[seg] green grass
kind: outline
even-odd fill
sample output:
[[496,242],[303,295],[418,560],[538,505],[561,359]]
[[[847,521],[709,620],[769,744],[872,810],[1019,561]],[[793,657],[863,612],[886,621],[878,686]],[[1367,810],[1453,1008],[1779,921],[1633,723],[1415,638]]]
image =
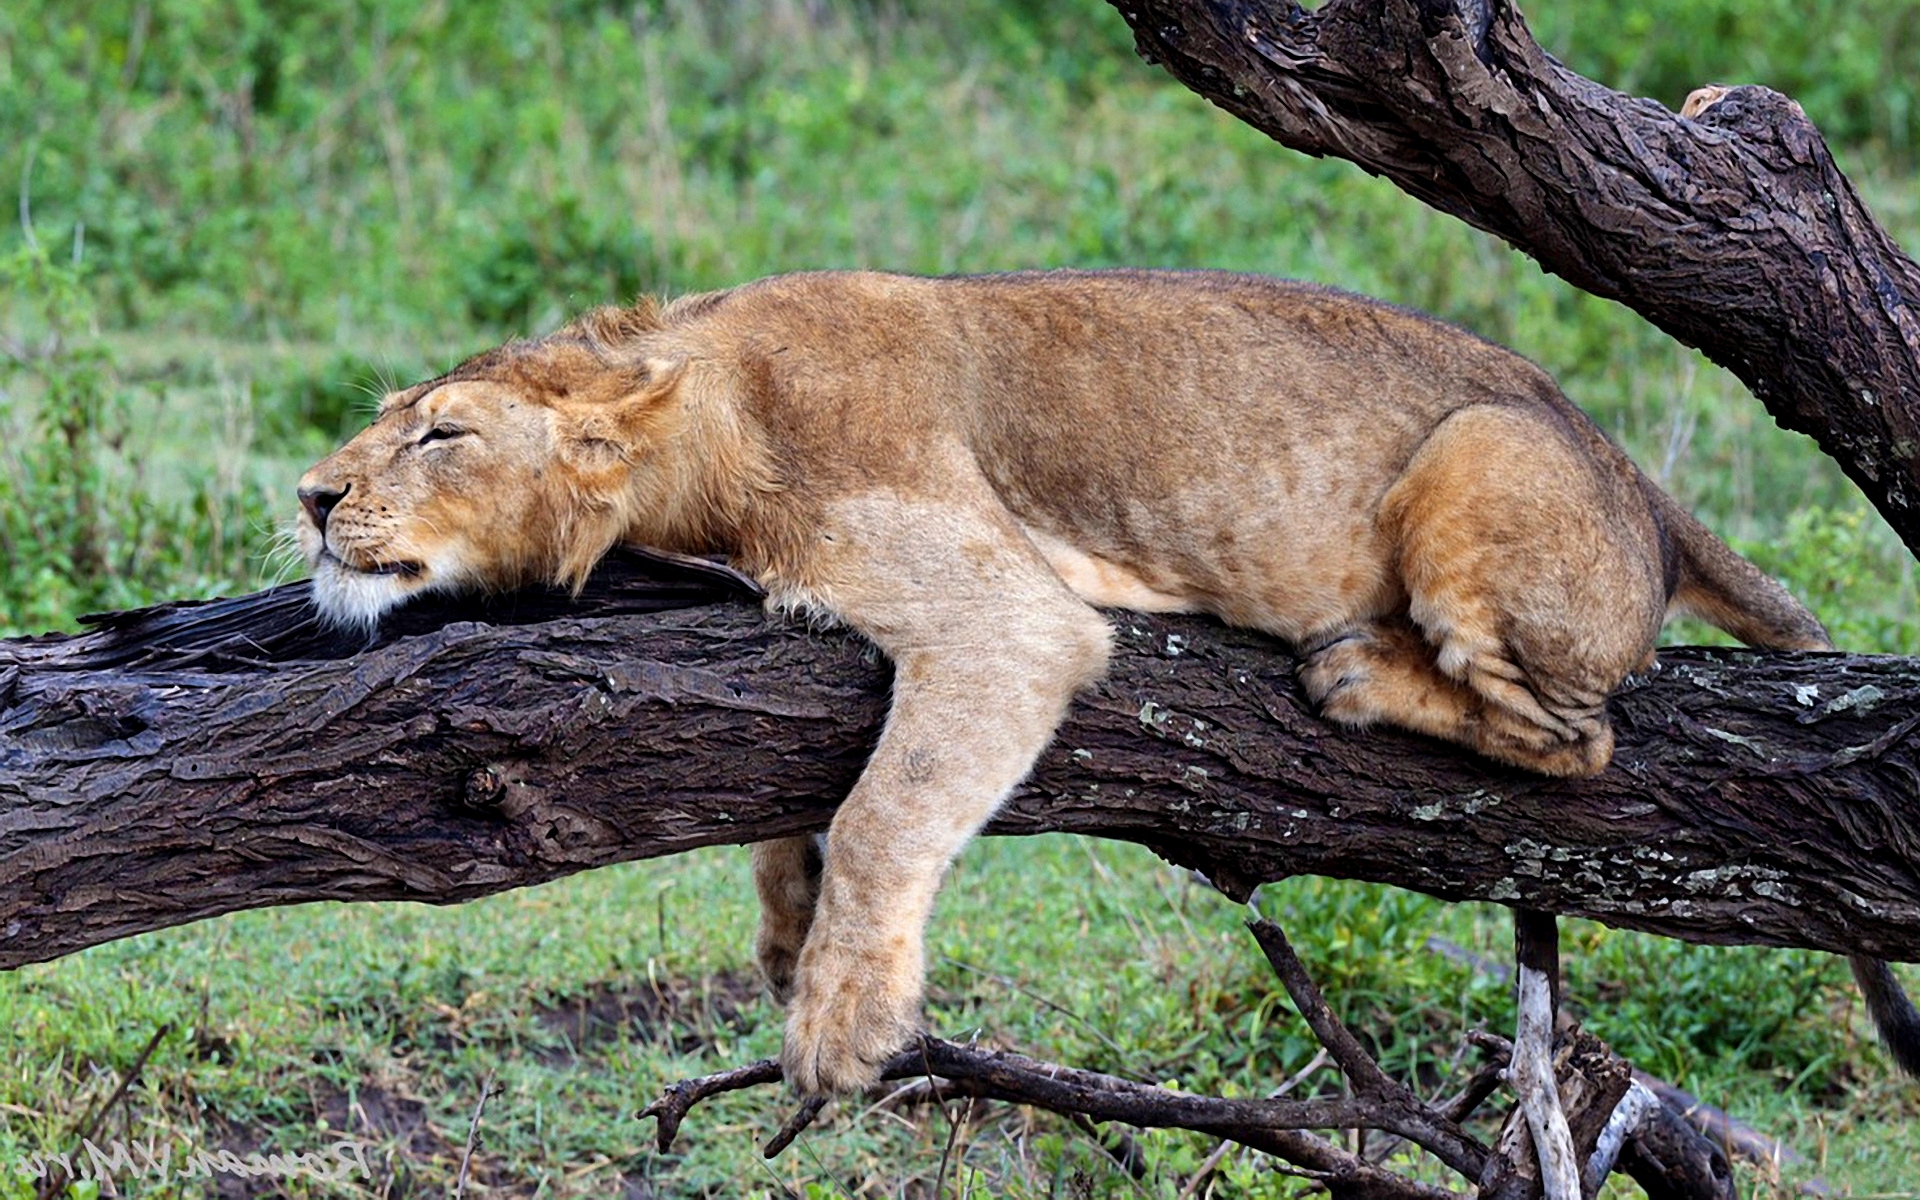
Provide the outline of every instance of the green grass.
[[[1662,482],[1816,607],[1845,646],[1911,653],[1920,647],[1913,559],[1811,443],[1780,431],[1735,381],[1623,310],[1544,277],[1531,262],[1345,165],[1285,153],[1139,63],[1116,14],[1099,3],[564,3],[539,20],[491,3],[62,5],[23,0],[0,14],[0,195],[26,198],[39,251],[19,226],[0,232],[0,334],[27,353],[0,366],[0,634],[70,627],[79,611],[251,587],[287,569],[273,547],[299,470],[356,426],[381,388],[634,290],[690,291],[800,267],[862,265],[935,272],[1059,265],[1217,266],[1313,278],[1434,311],[1538,359]],[[744,853],[714,852],[606,871],[453,909],[339,905],[250,913],[114,944],[0,978],[0,1198],[24,1194],[5,1169],[25,1154],[68,1148],[156,1029],[171,1028],[104,1129],[208,1149],[316,1149],[350,1126],[391,1154],[398,1181],[342,1191],[309,1182],[291,1195],[448,1193],[483,1081],[493,1075],[474,1170],[495,1195],[707,1195],[1173,1196],[1211,1148],[1191,1134],[1144,1134],[1153,1174],[1136,1185],[1082,1132],[1047,1115],[840,1109],[771,1165],[754,1151],[785,1114],[772,1091],[703,1106],[665,1157],[631,1114],[666,1080],[772,1052],[779,1018],[748,982],[751,905]],[[931,1023],[1056,1059],[1199,1089],[1261,1092],[1305,1065],[1313,1050],[1240,925],[1245,911],[1129,846],[1051,838],[978,844],[958,864],[932,929]],[[1818,955],[1696,947],[1567,923],[1568,993],[1591,1027],[1637,1061],[1797,1147],[1843,1196],[1913,1188],[1916,1101],[1869,1040],[1843,969]],[[1696,83],[1759,80],[1792,88],[1899,240],[1916,245],[1914,13],[1891,0],[1845,6],[1569,0],[1536,13],[1542,41],[1581,71],[1676,105]],[[1436,1089],[1467,1027],[1511,1023],[1505,988],[1426,949],[1432,934],[1498,959],[1508,938],[1503,914],[1369,886],[1299,879],[1262,892],[1342,1012],[1395,1070]],[[1243,1155],[1223,1168],[1214,1196],[1294,1196],[1298,1189]]]
[[[744,851],[720,850],[610,870],[445,910],[409,905],[304,907],[248,913],[106,946],[0,978],[0,1016],[25,1047],[0,1083],[0,1164],[77,1141],[74,1131],[158,1027],[172,1026],[112,1125],[183,1146],[318,1149],[340,1136],[355,1098],[376,1128],[355,1133],[417,1186],[444,1186],[460,1155],[483,1080],[493,1077],[474,1170],[509,1195],[604,1195],[643,1180],[665,1195],[899,1194],[913,1179],[931,1185],[958,1115],[839,1105],[789,1153],[765,1165],[756,1148],[784,1118],[788,1102],[771,1088],[698,1107],[673,1154],[657,1155],[634,1112],[665,1082],[774,1052],[779,1015],[746,981],[753,909]],[[1242,929],[1246,911],[1137,848],[1063,837],[985,841],[965,856],[942,897],[930,944],[931,1027],[1135,1078],[1230,1094],[1259,1093],[1308,1064],[1315,1048]],[[1836,1189],[1893,1190],[1920,1144],[1896,1116],[1912,1116],[1912,1095],[1856,1046],[1844,1073],[1825,1060],[1834,1038],[1859,1039],[1842,974],[1812,956],[1688,947],[1571,924],[1569,994],[1594,1029],[1637,1060],[1711,1099],[1740,1098],[1739,1114],[1815,1157]],[[1438,1091],[1467,1028],[1511,1028],[1506,988],[1425,948],[1432,933],[1498,958],[1509,934],[1498,910],[1307,878],[1263,890],[1261,908],[1283,920],[1344,1018],[1395,1069]],[[1048,1116],[995,1106],[959,1129],[943,1194],[1041,1196],[1081,1172],[1097,1196],[1172,1195],[1212,1147],[1198,1135],[1151,1131],[1140,1138],[1154,1172],[1136,1186],[1079,1130]],[[1247,1155],[1226,1195],[1292,1195]],[[1325,1070],[1308,1087],[1335,1086]]]

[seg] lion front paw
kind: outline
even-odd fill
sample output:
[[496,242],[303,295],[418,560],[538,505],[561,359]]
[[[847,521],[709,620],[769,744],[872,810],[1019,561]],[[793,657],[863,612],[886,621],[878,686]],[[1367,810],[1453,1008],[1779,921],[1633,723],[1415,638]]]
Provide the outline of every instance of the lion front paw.
[[755,957],[760,973],[777,1004],[787,1004],[792,995],[796,970],[807,929],[804,923],[778,920],[763,911],[755,939]]
[[881,1067],[920,1031],[920,966],[906,955],[889,956],[875,951],[823,950],[810,944],[801,959],[798,981],[790,1006],[781,1061],[786,1080],[804,1096],[859,1092],[879,1081]]

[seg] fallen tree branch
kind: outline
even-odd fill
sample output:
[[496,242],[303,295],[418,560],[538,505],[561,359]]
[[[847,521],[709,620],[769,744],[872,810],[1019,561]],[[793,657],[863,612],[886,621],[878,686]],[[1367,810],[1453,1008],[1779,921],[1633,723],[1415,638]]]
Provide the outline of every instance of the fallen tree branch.
[[[1413,1182],[1383,1170],[1322,1139],[1298,1132],[1295,1121],[1313,1121],[1323,1109],[1347,1104],[1343,1101],[1293,1102],[1204,1097],[928,1036],[896,1055],[882,1070],[882,1080],[939,1078],[945,1093],[1023,1104],[1062,1114],[1151,1128],[1183,1128],[1203,1132],[1271,1153],[1303,1167],[1309,1176],[1336,1188],[1335,1195],[1358,1195],[1363,1187],[1381,1200],[1459,1200],[1455,1192]],[[637,1115],[657,1120],[657,1149],[669,1150],[684,1119],[697,1104],[716,1095],[779,1082],[783,1078],[777,1059],[767,1059],[673,1084]],[[769,1158],[781,1152],[822,1109],[819,1101],[803,1104],[762,1151]]]
[[[652,611],[722,589],[615,561],[564,619],[544,620],[560,602],[536,594],[407,614],[411,635],[390,634],[358,652],[311,626],[302,584],[239,600],[121,615],[97,634],[0,642],[0,969],[235,909],[326,899],[455,902],[619,861],[822,829],[862,764],[883,717],[888,667],[855,637],[809,633],[738,604]],[[1704,942],[1772,944],[1920,959],[1920,664],[1898,658],[1683,650],[1614,700],[1620,749],[1605,775],[1578,783],[1534,778],[1398,730],[1344,733],[1314,717],[1293,682],[1294,660],[1266,637],[1196,619],[1121,615],[1112,674],[1083,697],[1029,782],[991,827],[997,833],[1079,832],[1140,842],[1243,898],[1260,882],[1303,872],[1387,882],[1450,899],[1491,899]]]
[[1111,0],[1133,29],[1139,51],[1205,98],[1293,149],[1350,160],[1441,211],[1503,238],[1579,288],[1620,302],[1740,377],[1783,426],[1811,435],[1834,457],[1917,554],[1920,545],[1920,270],[1877,225],[1799,104],[1763,87],[1702,89],[1683,117],[1653,101],[1626,96],[1573,73],[1542,50],[1509,0],[1331,0],[1309,11],[1284,0]]
[[[917,1079],[924,1094],[989,1099],[1033,1106],[1066,1116],[1097,1138],[1090,1121],[1201,1132],[1281,1158],[1294,1173],[1321,1183],[1336,1200],[1459,1200],[1461,1194],[1411,1180],[1304,1130],[1311,1128],[1381,1129],[1423,1148],[1487,1196],[1538,1196],[1541,1181],[1524,1146],[1526,1097],[1509,1118],[1496,1153],[1457,1126],[1492,1093],[1488,1071],[1512,1060],[1513,1044],[1483,1033],[1472,1038],[1495,1059],[1472,1075],[1460,1097],[1440,1105],[1428,1105],[1387,1075],[1331,1013],[1277,924],[1262,918],[1249,926],[1304,1019],[1325,1048],[1307,1068],[1264,1100],[1199,1096],[1100,1073],[923,1036],[882,1067],[882,1080]],[[1725,1161],[1647,1091],[1630,1085],[1630,1068],[1594,1037],[1575,1031],[1554,1059],[1545,1082],[1529,1081],[1516,1087],[1544,1086],[1564,1094],[1568,1155],[1583,1153],[1592,1195],[1622,1153],[1644,1135],[1657,1150],[1692,1157],[1669,1168],[1647,1152],[1630,1158],[1644,1186],[1686,1200],[1719,1200],[1725,1189],[1698,1186],[1697,1165]],[[779,1082],[783,1075],[776,1059],[765,1060],[672,1084],[638,1116],[657,1120],[657,1148],[666,1153],[692,1108],[714,1095]],[[1339,1065],[1351,1088],[1351,1096],[1299,1101],[1277,1099],[1329,1057]],[[767,1158],[779,1154],[820,1115],[827,1102],[817,1097],[801,1104],[763,1148]],[[1547,1196],[1580,1200],[1582,1183],[1578,1178],[1548,1185]],[[1187,1184],[1188,1193],[1220,1161],[1217,1151]],[[878,1104],[898,1099],[898,1092],[883,1095]]]
[[[1687,1091],[1635,1068],[1633,1075],[1635,1086],[1658,1100],[1668,1111],[1679,1115],[1689,1127],[1699,1132],[1707,1144],[1776,1174],[1782,1165],[1804,1167],[1808,1160],[1791,1147],[1747,1125],[1718,1107],[1700,1100]],[[1831,1190],[1823,1179],[1816,1178],[1800,1182],[1797,1194],[1811,1196],[1830,1196]]]

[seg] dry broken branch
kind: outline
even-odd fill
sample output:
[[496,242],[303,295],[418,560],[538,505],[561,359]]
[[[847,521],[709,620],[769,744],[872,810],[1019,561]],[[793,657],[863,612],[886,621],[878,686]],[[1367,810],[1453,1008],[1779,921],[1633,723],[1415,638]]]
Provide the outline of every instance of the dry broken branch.
[[[1276,1156],[1298,1173],[1321,1183],[1336,1200],[1459,1200],[1461,1193],[1410,1180],[1312,1133],[1311,1128],[1385,1129],[1427,1150],[1485,1196],[1519,1199],[1538,1194],[1539,1180],[1510,1134],[1527,1126],[1516,1110],[1496,1152],[1461,1130],[1456,1123],[1492,1093],[1477,1071],[1462,1094],[1475,1096],[1471,1104],[1428,1105],[1387,1076],[1330,1012],[1278,926],[1262,918],[1249,925],[1296,1006],[1352,1086],[1351,1096],[1298,1101],[1207,1097],[926,1036],[883,1067],[882,1079],[920,1079],[941,1095],[999,1100],[1042,1108],[1076,1120],[1199,1131]],[[1670,1169],[1649,1153],[1628,1156],[1644,1185],[1690,1200],[1718,1200],[1718,1190],[1695,1190],[1689,1167],[1725,1160],[1647,1092],[1630,1090],[1629,1067],[1588,1034],[1576,1034],[1553,1061],[1576,1146],[1590,1178],[1602,1180],[1621,1153],[1643,1134],[1659,1151],[1690,1156]],[[778,1061],[769,1059],[671,1085],[638,1115],[657,1120],[657,1144],[665,1153],[693,1107],[714,1095],[779,1082]],[[764,1154],[776,1156],[821,1113],[824,1101],[805,1102],[767,1143]],[[1497,1038],[1481,1038],[1503,1063],[1512,1047]],[[1561,1196],[1578,1200],[1582,1187],[1575,1181]]]
[[[1374,1196],[1384,1200],[1459,1200],[1452,1192],[1411,1182],[1376,1167],[1320,1138],[1299,1132],[1293,1121],[1313,1122],[1326,1112],[1345,1107],[1351,1116],[1365,1110],[1344,1101],[1300,1102],[1220,1099],[1189,1094],[1007,1053],[924,1037],[884,1066],[882,1079],[939,1079],[945,1094],[994,1099],[1102,1121],[1119,1121],[1142,1127],[1196,1129],[1278,1155],[1336,1190],[1334,1195]],[[665,1153],[692,1107],[715,1095],[781,1081],[779,1062],[766,1058],[744,1066],[673,1084],[637,1115],[657,1120],[657,1147]],[[763,1150],[770,1157],[780,1152],[821,1112],[820,1102],[804,1103]]]

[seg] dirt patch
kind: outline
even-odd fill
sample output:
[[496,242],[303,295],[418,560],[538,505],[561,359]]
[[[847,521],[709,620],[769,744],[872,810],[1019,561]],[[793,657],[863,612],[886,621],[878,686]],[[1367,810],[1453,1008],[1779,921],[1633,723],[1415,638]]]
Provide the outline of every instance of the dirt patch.
[[[456,1174],[464,1145],[448,1139],[431,1123],[426,1102],[383,1084],[362,1080],[349,1090],[323,1082],[309,1093],[313,1116],[297,1146],[275,1141],[286,1132],[258,1123],[216,1119],[218,1151],[226,1167],[212,1170],[205,1193],[223,1200],[246,1200],[297,1195],[347,1194],[397,1198],[443,1193],[444,1189],[428,1182]],[[231,1167],[277,1154],[312,1154],[319,1171],[338,1171],[341,1183],[328,1185],[321,1174],[249,1173]],[[497,1166],[476,1152],[469,1173],[478,1184],[487,1185],[504,1176]],[[347,1170],[333,1148],[340,1142],[355,1142],[365,1150]],[[356,1168],[364,1161],[364,1175]]]
[[[296,1122],[231,1121],[214,1116],[207,1126],[212,1153],[246,1164],[255,1155],[303,1153],[332,1156],[334,1144],[347,1140],[364,1146],[368,1172],[338,1185],[281,1176],[218,1169],[205,1181],[206,1195],[225,1200],[253,1200],[294,1195],[357,1195],[396,1199],[448,1195],[465,1149],[465,1126],[433,1121],[427,1101],[409,1093],[404,1081],[363,1079],[346,1088],[322,1079],[307,1084],[306,1114]],[[752,1018],[748,1011],[760,1001],[760,985],[750,974],[738,973],[701,978],[611,983],[529,1008],[527,1014],[540,1036],[512,1051],[553,1069],[586,1069],[598,1050],[623,1040],[646,1040],[683,1053],[740,1031]],[[514,1175],[510,1163],[487,1155],[484,1135],[469,1165],[468,1196],[517,1199],[534,1197],[537,1187]],[[650,1181],[616,1175],[606,1181],[605,1194],[625,1200],[650,1200],[656,1194]],[[290,1128],[303,1129],[298,1144],[287,1144]]]
[[544,1066],[568,1064],[597,1047],[623,1038],[658,1042],[681,1054],[713,1042],[717,1033],[738,1031],[743,1012],[756,1003],[763,992],[757,980],[747,973],[724,973],[695,980],[665,980],[603,985],[588,992],[550,1002],[532,1010],[533,1020],[555,1043],[532,1052]]

